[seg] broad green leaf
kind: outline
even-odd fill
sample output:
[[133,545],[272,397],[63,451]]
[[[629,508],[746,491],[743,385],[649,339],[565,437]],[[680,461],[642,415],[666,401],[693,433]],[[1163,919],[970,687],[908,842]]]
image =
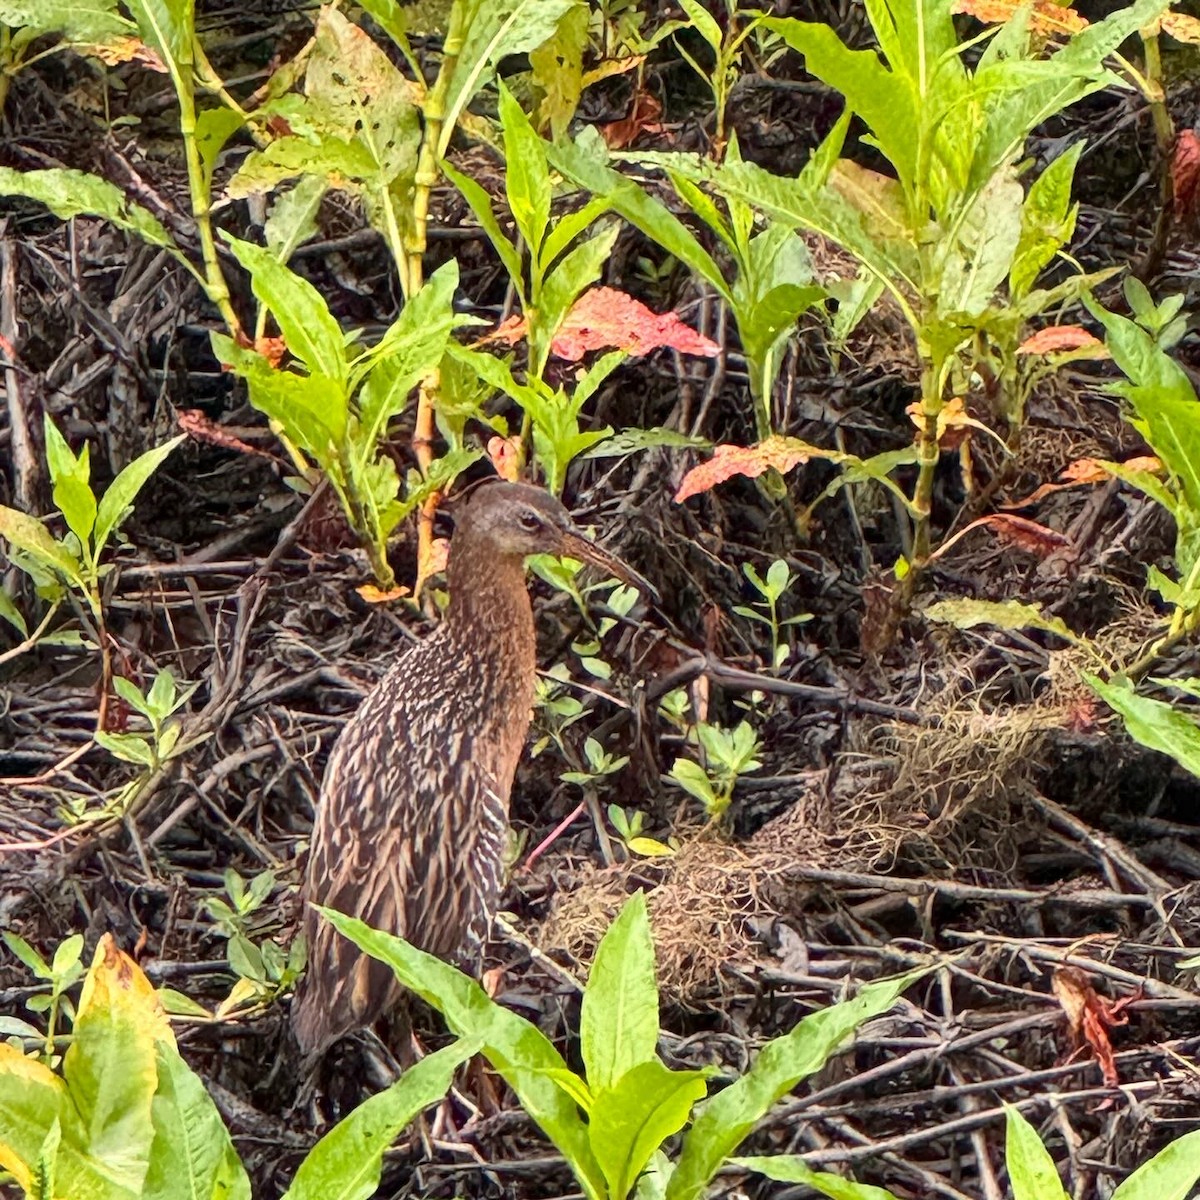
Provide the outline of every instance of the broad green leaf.
[[193,44],[195,36],[194,0],[125,0],[126,5],[138,24],[143,40],[156,51],[168,66],[177,85],[191,89],[190,67],[194,59]]
[[864,1022],[887,1011],[923,972],[914,972],[898,978],[865,985],[854,999],[835,1004],[802,1020],[791,1032],[770,1042],[762,1049],[747,1074],[707,1101],[685,1137],[682,1150],[666,1193],[668,1200],[699,1200],[724,1161],[776,1101],[805,1077],[822,1068],[851,1034]]
[[640,187],[609,166],[607,149],[597,134],[583,135],[574,142],[565,142],[548,148],[548,155],[553,166],[578,186],[609,202],[613,210],[702,278],[728,302],[731,294],[719,267],[695,237],[677,217]]
[[49,414],[45,414],[43,423],[48,467],[53,485],[53,500],[85,551],[89,545],[98,510],[90,485],[89,447],[85,444],[78,458],[74,455]]
[[551,181],[543,142],[519,104],[506,86],[499,84],[499,113],[504,137],[505,159],[505,186],[510,210],[535,262],[540,261],[540,252],[549,224],[551,200]]
[[56,541],[39,520],[17,510],[0,505],[0,536],[17,548],[78,586],[81,582],[81,566],[62,544]]
[[698,31],[714,52],[719,52],[722,44],[722,34],[720,26],[714,17],[696,0],[680,0],[680,4],[692,26]]
[[171,249],[178,257],[179,253],[164,226],[147,210],[131,202],[118,187],[98,177],[81,171],[56,168],[24,172],[0,166],[0,195],[19,195],[38,201],[46,206],[58,217],[65,220],[81,215],[99,216],[151,244]]
[[317,129],[310,137],[286,136],[248,154],[225,188],[227,197],[234,199],[268,191],[285,181],[300,176],[314,176],[329,186],[353,191],[358,190],[363,180],[375,178],[378,174],[378,166],[369,150],[360,143],[338,133]]
[[195,138],[200,161],[205,194],[211,191],[214,173],[220,152],[233,134],[240,130],[245,123],[243,117],[232,109],[223,105],[204,110],[197,114]]
[[23,938],[16,934],[6,930],[0,937],[8,948],[20,962],[24,964],[36,977],[43,979],[50,979],[52,974],[51,967],[39,953]]
[[103,43],[115,38],[132,34],[134,26],[117,12],[116,0],[0,0],[0,23],[14,30],[33,31],[38,34],[60,33],[66,40],[89,44]]
[[670,777],[681,786],[684,790],[707,806],[712,804],[716,799],[716,793],[706,772],[699,764],[690,759],[678,757],[670,770]]
[[347,371],[344,336],[320,292],[309,282],[278,261],[270,250],[225,234],[225,239],[243,267],[249,272],[255,296],[274,316],[290,352],[306,365],[310,373],[324,375],[333,380],[344,381]]
[[1200,726],[1173,705],[1137,694],[1132,684],[1121,678],[1106,683],[1092,675],[1084,674],[1085,680],[1123,719],[1127,732],[1141,745],[1166,754],[1191,773],[1200,777]]
[[1036,629],[1054,634],[1077,644],[1080,639],[1060,617],[1046,617],[1038,604],[1026,604],[1016,600],[999,602],[963,597],[936,602],[924,610],[929,619],[951,624],[960,629],[968,629],[984,624],[1007,630]]
[[603,937],[592,965],[582,1004],[580,1034],[588,1087],[597,1095],[615,1086],[632,1068],[655,1058],[659,1031],[658,993],[655,972],[655,958],[644,893],[639,891],[627,901]]
[[1121,393],[1131,401],[1139,419],[1139,428],[1156,454],[1179,481],[1189,509],[1200,514],[1200,404],[1185,372],[1146,332],[1133,322],[1085,300],[1089,310],[1105,327],[1108,346],[1118,367],[1129,377],[1133,386],[1121,388]]
[[599,279],[620,231],[619,225],[613,221],[607,229],[603,229],[579,244],[565,255],[545,280],[540,296],[532,297],[535,309],[539,346],[539,366],[543,364],[549,352],[552,338],[581,294]]
[[497,252],[524,307],[526,290],[520,253],[515,245],[504,235],[493,211],[489,195],[481,185],[446,162],[442,164],[443,173],[456,186],[467,202],[480,226]]
[[537,101],[535,113],[538,129],[544,132],[548,128],[552,139],[563,138],[576,111],[583,88],[583,57],[588,48],[589,6],[580,2],[562,16],[552,37],[530,53],[531,81]]
[[596,1091],[589,1119],[589,1133],[592,1149],[609,1185],[608,1195],[613,1200],[625,1200],[650,1158],[666,1139],[679,1131],[686,1123],[696,1102],[704,1097],[707,1089],[704,1072],[698,1071],[670,1071],[657,1057],[634,1066],[609,1088]]
[[937,291],[938,311],[944,314],[965,314],[975,318],[985,311],[1000,284],[1009,274],[1021,235],[1024,194],[1011,167],[995,172],[980,190],[958,227],[956,239],[948,246],[945,265]]
[[1016,299],[1028,294],[1041,271],[1050,263],[1058,251],[1073,236],[1078,206],[1071,204],[1071,192],[1075,169],[1085,145],[1080,139],[1052,162],[1031,185],[1021,209],[1021,230],[1010,273],[1010,293]]
[[1200,1178],[1200,1131],[1193,1131],[1175,1140],[1134,1171],[1112,1194],[1111,1200],[1186,1200]]
[[434,273],[425,284],[406,304],[399,317],[387,331],[371,356],[377,362],[360,397],[360,430],[356,437],[356,456],[362,464],[373,456],[390,420],[404,409],[410,391],[437,367],[444,355],[448,338],[457,321],[452,304],[458,282],[458,264],[452,259]]
[[895,1195],[886,1189],[862,1184],[835,1174],[817,1171],[807,1166],[799,1155],[734,1157],[729,1160],[730,1165],[757,1172],[769,1179],[782,1183],[803,1184],[834,1200],[896,1200]]
[[321,202],[328,188],[327,181],[318,174],[304,176],[291,188],[275,197],[264,224],[264,240],[268,248],[278,261],[287,263],[296,249],[317,232],[317,217]]
[[185,435],[180,435],[144,453],[123,469],[110,484],[100,502],[96,517],[93,543],[96,556],[105,547],[111,535],[124,520],[138,494],[150,477],[175,448],[185,440]]
[[442,1099],[449,1091],[456,1068],[480,1049],[479,1041],[462,1039],[408,1068],[393,1086],[367,1099],[319,1140],[299,1167],[283,1200],[365,1200],[376,1193],[381,1178],[383,1153],[397,1136],[420,1112]]
[[150,983],[132,961],[118,951],[110,934],[102,938],[83,986],[70,1045],[63,1059],[63,1075],[84,1131],[88,1152],[100,1163],[113,1182],[140,1194],[148,1169],[155,1132],[152,1121],[152,1101],[157,1085],[155,1041],[171,1039],[169,1028]]
[[1007,1129],[1006,1134],[1006,1163],[1014,1200],[1070,1200],[1063,1188],[1052,1158],[1034,1128],[1014,1106],[1006,1106]]
[[373,929],[358,920],[321,907],[320,913],[363,951],[392,967],[400,983],[439,1011],[457,1036],[480,1041],[486,1058],[514,1090],[523,1108],[567,1159],[589,1200],[602,1200],[605,1183],[589,1146],[586,1127],[569,1096],[546,1073],[568,1070],[562,1058],[538,1027],[492,1001],[477,983],[442,960],[416,949],[400,938]]
[[200,1078],[190,1069],[168,1037],[155,1042],[157,1087],[152,1103],[154,1138],[142,1196],[144,1200],[251,1200],[250,1182],[220,1115]]
[[[499,58],[527,54],[551,38],[563,16],[577,4],[579,0],[458,0],[462,17],[457,30],[463,37],[462,47],[452,67],[447,93],[443,126],[437,149],[439,160],[444,158],[460,116],[475,95],[489,79]],[[453,16],[450,25],[455,28]]]
[[865,121],[907,190],[913,187],[917,171],[918,140],[913,135],[920,125],[919,110],[911,82],[884,65],[874,50],[850,50],[829,26],[795,19],[770,17],[761,22],[764,27],[781,36],[791,48],[804,56],[805,69],[844,96],[849,107]]
[[70,1103],[66,1088],[62,1081],[37,1059],[27,1057],[7,1043],[0,1043],[0,1167],[25,1180],[32,1178],[43,1145],[52,1128]]

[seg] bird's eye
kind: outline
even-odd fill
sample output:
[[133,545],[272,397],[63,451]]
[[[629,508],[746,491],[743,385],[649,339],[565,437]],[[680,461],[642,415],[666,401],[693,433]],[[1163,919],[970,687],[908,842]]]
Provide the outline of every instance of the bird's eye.
[[518,518],[518,522],[522,529],[528,532],[538,532],[542,527],[542,520],[537,514],[528,511],[520,514]]

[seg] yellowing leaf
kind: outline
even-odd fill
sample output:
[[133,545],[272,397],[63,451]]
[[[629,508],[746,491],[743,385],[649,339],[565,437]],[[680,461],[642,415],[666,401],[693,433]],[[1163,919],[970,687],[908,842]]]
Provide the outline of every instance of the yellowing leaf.
[[410,590],[404,586],[398,586],[385,590],[379,588],[372,584],[365,584],[356,589],[358,595],[366,602],[370,604],[378,604],[390,602],[408,595]]
[[1160,30],[1170,35],[1175,40],[1195,45],[1200,45],[1200,19],[1180,12],[1167,12],[1162,15],[1159,22]]
[[[1089,22],[1072,8],[1058,5],[1051,0],[1034,0],[1029,25],[1031,31],[1044,34],[1074,34],[1086,28]],[[953,0],[951,12],[972,15],[982,22],[992,24],[1006,22],[1023,7],[1021,0]]]
[[774,435],[755,446],[747,447],[725,444],[716,447],[710,460],[695,467],[686,474],[674,498],[678,504],[735,476],[757,477],[772,469],[784,473],[816,456],[827,457],[826,452],[799,439]]

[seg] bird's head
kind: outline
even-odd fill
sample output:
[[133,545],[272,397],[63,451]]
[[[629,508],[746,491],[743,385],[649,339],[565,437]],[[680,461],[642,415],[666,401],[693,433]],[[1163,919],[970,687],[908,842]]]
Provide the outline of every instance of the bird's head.
[[570,557],[591,565],[657,599],[657,592],[647,580],[616,556],[598,546],[583,534],[560,501],[542,489],[530,485],[494,480],[489,480],[473,487],[454,504],[452,514],[455,521],[455,546],[460,539],[482,542],[494,555],[510,557],[544,554]]

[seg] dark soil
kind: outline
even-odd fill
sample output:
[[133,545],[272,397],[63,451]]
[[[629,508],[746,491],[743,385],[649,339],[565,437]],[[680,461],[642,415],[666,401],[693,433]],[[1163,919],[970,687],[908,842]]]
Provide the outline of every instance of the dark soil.
[[[506,903],[518,935],[497,934],[486,965],[505,967],[502,995],[575,1055],[579,978],[608,919],[637,886],[649,889],[665,998],[663,1049],[673,1065],[713,1065],[728,1079],[770,1038],[865,980],[936,961],[937,971],[762,1125],[745,1152],[806,1152],[809,1162],[909,1196],[996,1197],[1004,1194],[1002,1102],[1017,1103],[1041,1130],[1075,1195],[1105,1195],[1134,1165],[1200,1123],[1200,997],[1179,963],[1200,946],[1200,782],[1131,740],[1079,679],[1087,658],[1043,634],[953,633],[919,616],[927,602],[962,595],[1035,602],[1114,651],[1146,643],[1158,619],[1143,588],[1148,565],[1169,560],[1174,530],[1146,499],[1115,484],[1057,492],[1023,513],[1069,536],[1071,553],[1047,560],[973,532],[928,572],[914,614],[884,653],[864,651],[887,570],[903,549],[893,507],[882,489],[845,490],[821,505],[806,541],[792,519],[831,479],[820,463],[791,473],[784,505],[743,480],[678,506],[671,497],[693,454],[657,450],[574,465],[566,499],[667,598],[607,638],[611,696],[520,770],[511,819],[527,854],[581,799],[559,775],[577,767],[589,732],[631,763],[598,797],[647,812],[647,833],[683,843],[672,861],[628,860],[584,815],[528,870],[515,870]],[[218,315],[168,258],[88,218],[64,223],[31,203],[0,204],[0,325],[8,400],[0,431],[0,503],[52,511],[45,475],[19,477],[11,453],[16,418],[40,446],[43,412],[92,456],[95,484],[174,432],[180,411],[194,408],[264,456],[189,440],[143,491],[105,587],[118,670],[146,683],[160,667],[199,685],[185,710],[190,734],[208,736],[170,766],[137,812],[109,827],[67,822],[64,813],[101,810],[132,772],[89,743],[99,708],[97,656],[77,647],[40,647],[0,666],[0,922],[46,950],[72,932],[113,933],[152,978],[216,1010],[235,983],[206,901],[222,894],[224,870],[277,873],[273,896],[254,916],[254,937],[288,941],[297,922],[296,888],[326,755],[342,723],[397,653],[431,626],[413,607],[368,605],[354,591],[369,575],[333,508],[302,512],[274,438],[208,347]],[[194,249],[166,79],[125,65],[105,79],[83,59],[55,54],[15,77],[4,113],[3,166],[88,168],[144,194]],[[718,303],[682,270],[650,282],[636,262],[662,253],[626,231],[605,280],[729,343],[720,363],[661,354],[627,363],[594,404],[595,425],[658,426],[745,445],[755,440],[743,360]],[[916,369],[912,349],[884,310],[835,362],[814,323],[789,352],[774,404],[777,431],[864,454],[906,445]],[[182,1050],[213,1091],[262,1196],[278,1195],[318,1133],[311,1110],[289,1115],[287,999],[242,1013],[178,1025]],[[1123,91],[1079,105],[1029,148],[1043,162],[1063,137],[1089,140],[1078,175],[1077,256],[1090,268],[1143,262],[1158,213],[1152,128],[1140,98]],[[552,1197],[576,1194],[570,1172],[507,1094],[480,1116],[456,1105],[459,1133],[426,1147],[412,1139],[390,1156],[380,1196]],[[1096,371],[1060,375],[1034,399],[1020,462],[990,506],[1027,495],[1081,455],[1120,459],[1142,450]],[[763,737],[763,768],[738,784],[729,829],[716,832],[664,777],[682,745],[656,700],[684,685],[711,721],[731,725],[748,715]],[[841,107],[789,60],[735,88],[730,112],[745,154],[777,171],[796,171]],[[385,249],[349,204],[327,202],[320,239],[295,258],[347,326],[380,327],[398,312],[397,287]],[[269,58],[302,44],[307,20],[206,5],[202,25],[217,71],[255,89]],[[493,320],[505,304],[503,278],[455,192],[440,189],[428,268],[456,255],[473,311]],[[1074,1045],[1051,981],[1072,964],[1108,999],[1128,999],[1128,1023],[1114,1032],[1119,1089],[1106,1085],[1090,1049]],[[708,102],[668,43],[647,68],[647,89],[665,102],[661,128],[638,146],[704,150],[712,130]],[[782,615],[812,614],[777,673],[761,630],[731,611],[753,599],[741,569],[784,557],[798,578]],[[536,583],[543,666],[577,662],[569,646],[586,628],[568,599]],[[946,455],[935,500],[942,532],[976,515],[957,455]],[[1173,230],[1155,295],[1194,287],[1193,233]],[[350,1046],[329,1074],[338,1081],[326,1112],[370,1094],[362,1053]],[[620,77],[587,94],[583,113],[605,122],[623,117],[631,82]],[[31,979],[0,950],[0,1012],[22,1014]],[[834,21],[865,45],[863,11],[817,1],[787,11]],[[1197,90],[1184,76],[1169,99],[1180,126],[1190,126]],[[493,193],[497,160],[464,144],[458,152]],[[718,1187],[782,1195],[785,1189],[729,1172]],[[1159,673],[1200,674],[1195,647],[1186,645]],[[40,611],[17,570],[3,577],[27,614]],[[402,580],[415,573],[411,530],[392,558]],[[224,228],[252,231],[245,204],[221,210]],[[444,1037],[434,1015],[417,1020],[427,1045]],[[395,453],[412,464],[403,420]],[[981,479],[997,467],[976,444]],[[112,701],[110,728],[129,717]]]

